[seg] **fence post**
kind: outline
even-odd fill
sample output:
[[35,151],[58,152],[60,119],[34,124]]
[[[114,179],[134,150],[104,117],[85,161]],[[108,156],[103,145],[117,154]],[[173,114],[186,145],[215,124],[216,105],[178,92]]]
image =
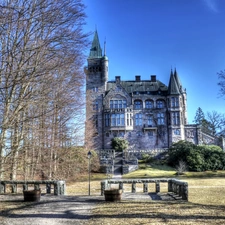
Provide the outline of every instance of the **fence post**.
[[136,183],[132,182],[132,193],[136,193]]
[[146,193],[148,192],[148,183],[143,183],[143,192]]
[[156,192],[157,193],[161,192],[160,191],[160,182],[158,181],[157,180],[155,184]]

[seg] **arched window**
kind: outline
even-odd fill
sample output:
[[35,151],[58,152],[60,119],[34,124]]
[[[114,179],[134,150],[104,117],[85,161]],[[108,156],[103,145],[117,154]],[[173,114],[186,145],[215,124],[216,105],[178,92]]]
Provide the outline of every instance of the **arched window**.
[[151,100],[146,100],[145,103],[145,108],[149,109],[153,108],[153,101]]
[[157,108],[164,108],[165,105],[164,100],[157,100],[156,105],[157,103]]
[[135,100],[134,103],[134,109],[142,109],[143,105],[141,100]]

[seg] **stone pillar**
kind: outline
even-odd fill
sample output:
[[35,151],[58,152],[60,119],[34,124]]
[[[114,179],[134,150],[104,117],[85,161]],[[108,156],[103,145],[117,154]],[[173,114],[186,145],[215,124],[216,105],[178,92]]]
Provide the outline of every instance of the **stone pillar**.
[[46,185],[46,193],[49,194],[51,193],[51,185],[52,184],[48,183]]
[[26,184],[23,184],[23,191],[29,190],[28,189],[28,184],[24,183]]
[[34,184],[34,190],[39,190],[40,189],[40,185],[38,184]]
[[136,183],[132,183],[132,193],[136,193]]
[[12,193],[17,193],[17,184],[13,183],[12,185],[11,183],[11,187]]
[[122,189],[123,191],[123,182],[119,182],[119,189]]
[[146,193],[148,192],[148,183],[143,183],[143,192]]
[[157,181],[155,184],[156,193],[159,193],[160,191],[160,182]]
[[173,192],[173,186],[172,188],[173,184],[172,180],[169,180],[168,183],[168,192]]
[[182,198],[183,200],[187,200],[188,202],[188,183],[184,182],[186,183],[183,183],[183,187],[182,190],[183,188],[182,194]]
[[6,189],[5,188],[5,184],[4,183],[0,183],[0,191],[1,195],[3,193],[5,193]]
[[101,196],[105,195],[104,194],[104,190],[106,189],[107,181],[101,181]]

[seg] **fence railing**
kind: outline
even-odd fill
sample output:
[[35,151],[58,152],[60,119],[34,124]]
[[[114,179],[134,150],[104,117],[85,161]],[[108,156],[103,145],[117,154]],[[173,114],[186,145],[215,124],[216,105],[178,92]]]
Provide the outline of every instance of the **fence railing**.
[[32,181],[15,181],[9,180],[11,181],[0,181],[0,194],[8,192],[7,191],[7,186],[8,184],[11,188],[11,193],[17,193],[18,189],[18,185],[22,185],[22,189],[23,191],[28,190],[29,185],[34,185],[34,189],[36,190],[40,188],[40,185],[46,185],[46,193],[50,194],[51,192],[52,186],[54,189],[54,195],[65,195],[66,188],[66,184],[65,181],[58,181],[50,180]]
[[160,192],[160,183],[168,183],[168,192],[171,193],[171,192],[181,197],[181,199],[189,201],[188,200],[188,183],[186,182],[175,179],[169,179],[163,178],[161,179],[123,179],[111,180],[113,179],[105,180],[101,181],[101,193],[102,197],[104,194],[104,190],[109,189],[111,186],[111,184],[117,184],[119,185],[119,189],[122,189],[123,191],[123,185],[126,184],[131,184],[131,191],[132,193],[136,193],[136,184],[139,183],[143,183],[143,192],[148,192],[148,183],[155,183],[155,192],[158,193]]

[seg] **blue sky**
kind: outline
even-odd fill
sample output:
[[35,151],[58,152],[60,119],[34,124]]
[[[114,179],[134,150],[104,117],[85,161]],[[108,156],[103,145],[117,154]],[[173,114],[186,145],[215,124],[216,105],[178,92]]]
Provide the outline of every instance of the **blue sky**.
[[[219,97],[218,77],[216,73],[225,68],[225,0],[84,0],[87,16],[85,30],[87,32],[94,32],[96,27],[98,32],[102,48],[104,47],[104,41],[106,38],[106,54],[109,59],[109,80],[114,80],[116,76],[121,76],[121,80],[134,80],[136,75],[141,75],[141,79],[150,79],[150,75],[156,75],[159,80],[168,86],[171,67],[176,68],[183,86],[187,89],[188,111],[188,122],[192,123],[198,106],[205,112],[214,110],[224,114],[225,108],[225,100]],[[92,42],[93,35],[89,37]]]

